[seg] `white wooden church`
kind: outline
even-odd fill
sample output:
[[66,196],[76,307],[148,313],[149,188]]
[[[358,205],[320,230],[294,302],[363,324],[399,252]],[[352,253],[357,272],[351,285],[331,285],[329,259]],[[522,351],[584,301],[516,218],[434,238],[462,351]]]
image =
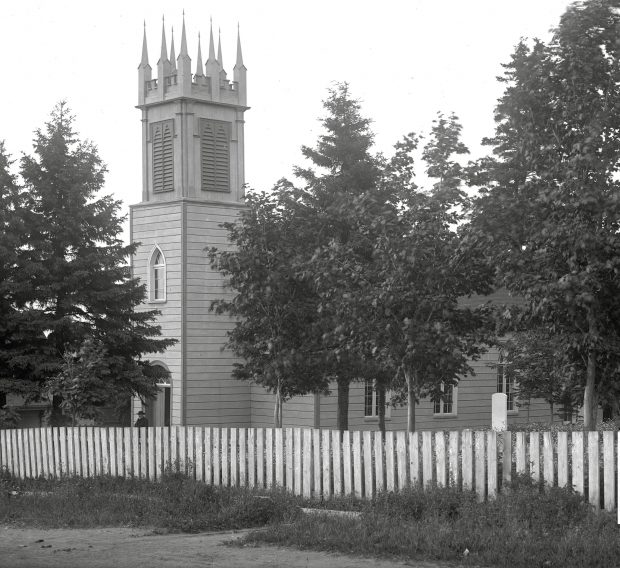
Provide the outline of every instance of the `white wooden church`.
[[[247,105],[247,78],[239,35],[232,80],[223,68],[221,42],[216,52],[212,28],[209,35],[208,55],[204,64],[199,39],[195,61],[191,62],[184,23],[177,57],[173,38],[169,50],[164,29],[155,74],[150,66],[145,34],[139,71],[138,105],[142,124],[142,200],[130,208],[131,241],[140,243],[132,262],[133,274],[147,283],[148,297],[143,309],[159,309],[163,335],[179,341],[156,361],[169,371],[169,381],[161,386],[161,394],[145,406],[150,425],[273,426],[273,395],[259,387],[231,377],[235,357],[223,347],[234,321],[210,311],[211,301],[232,293],[219,273],[211,271],[206,251],[210,246],[226,247],[227,235],[220,223],[233,220],[244,203],[244,134]],[[463,378],[441,403],[422,401],[417,409],[417,429],[431,430],[486,426],[491,425],[491,396],[498,391],[508,394],[508,422],[549,421],[549,408],[542,400],[519,405],[498,361],[499,353],[491,350],[485,359],[476,363],[476,376]],[[328,396],[308,395],[284,403],[283,422],[285,426],[333,428],[336,424],[336,394]],[[352,384],[348,422],[351,429],[376,429],[378,422],[376,397],[371,384]],[[387,408],[386,428],[393,430],[406,428],[406,408]],[[134,414],[143,408],[141,402],[134,401]]]

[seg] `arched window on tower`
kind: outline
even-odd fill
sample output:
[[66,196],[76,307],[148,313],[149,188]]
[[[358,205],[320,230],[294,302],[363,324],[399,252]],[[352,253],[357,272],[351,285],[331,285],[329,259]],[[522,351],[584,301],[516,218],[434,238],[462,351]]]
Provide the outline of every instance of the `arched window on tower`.
[[149,275],[149,297],[150,301],[155,301],[162,302],[166,300],[166,265],[163,253],[159,247],[156,247],[151,256]]

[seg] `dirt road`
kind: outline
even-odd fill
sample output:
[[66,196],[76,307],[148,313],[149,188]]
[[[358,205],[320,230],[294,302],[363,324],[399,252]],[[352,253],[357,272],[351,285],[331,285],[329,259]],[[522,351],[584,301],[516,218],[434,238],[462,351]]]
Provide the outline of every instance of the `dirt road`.
[[441,568],[449,565],[430,563],[408,563],[356,558],[320,552],[301,551],[274,547],[246,547],[226,546],[226,542],[241,537],[243,532],[208,533],[192,535],[182,534],[156,535],[144,530],[116,528],[94,529],[21,529],[0,527],[0,568],[183,568],[187,567],[260,568],[311,568],[328,567],[351,568],[393,568],[406,566],[420,568]]

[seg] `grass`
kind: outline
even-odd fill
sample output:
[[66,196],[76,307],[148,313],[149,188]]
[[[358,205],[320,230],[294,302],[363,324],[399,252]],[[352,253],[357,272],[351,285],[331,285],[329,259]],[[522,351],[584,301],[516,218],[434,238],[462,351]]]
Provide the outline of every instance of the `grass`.
[[616,567],[620,558],[620,537],[615,520],[611,515],[594,512],[579,495],[569,490],[556,488],[549,490],[520,477],[507,494],[487,503],[479,503],[472,493],[443,488],[424,490],[413,488],[398,494],[383,494],[361,507],[363,514],[359,520],[325,515],[300,516],[291,524],[277,524],[252,532],[243,539],[245,544],[262,543],[367,556],[380,556],[414,559],[456,561],[464,565],[510,567]]
[[0,523],[15,526],[29,526],[42,528],[142,527],[182,532],[194,532],[255,527],[284,520],[294,515],[297,509],[293,501],[281,492],[270,492],[268,498],[262,498],[255,492],[240,488],[212,487],[178,474],[167,475],[160,483],[152,483],[144,480],[116,478],[106,476],[90,478],[66,478],[59,480],[17,480],[8,475],[0,476]]
[[[568,489],[546,488],[525,477],[518,477],[507,493],[488,503],[479,503],[472,492],[462,492],[449,488],[412,488],[399,493],[383,493],[368,501],[348,497],[316,503],[279,491],[260,492],[237,488],[212,487],[179,474],[166,475],[161,482],[108,477],[22,480],[0,474],[0,524],[47,528],[68,527],[83,528],[111,526],[146,527],[164,532],[192,532],[259,527],[240,540],[239,545],[268,544],[367,556],[452,561],[463,565],[513,567],[616,567],[620,558],[620,533],[614,517],[605,513],[595,513],[581,496]],[[300,506],[362,512],[358,518],[329,515],[305,515],[300,512]]]

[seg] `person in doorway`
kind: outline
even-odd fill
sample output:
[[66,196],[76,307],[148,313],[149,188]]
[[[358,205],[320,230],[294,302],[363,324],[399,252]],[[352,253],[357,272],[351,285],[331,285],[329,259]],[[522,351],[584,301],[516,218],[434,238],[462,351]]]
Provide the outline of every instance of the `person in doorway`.
[[141,411],[138,412],[138,418],[135,423],[135,427],[148,427],[148,420],[146,417],[145,412],[141,410]]

